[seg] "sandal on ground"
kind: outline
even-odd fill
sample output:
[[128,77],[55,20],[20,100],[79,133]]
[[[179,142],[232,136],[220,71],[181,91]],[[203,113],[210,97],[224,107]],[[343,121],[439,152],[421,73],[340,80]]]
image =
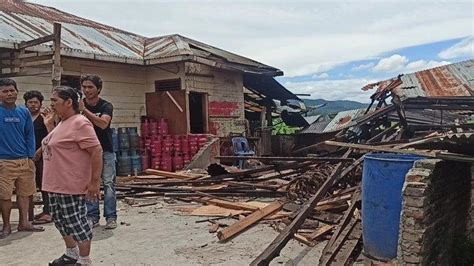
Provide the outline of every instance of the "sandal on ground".
[[49,261],[49,266],[57,266],[72,265],[76,265],[77,259],[75,259],[64,254],[61,257],[50,262]]
[[0,239],[3,239],[7,237],[11,234],[12,231],[11,230],[8,230],[4,231],[0,231]]
[[41,232],[45,231],[45,228],[40,226],[32,226],[28,228],[20,228],[16,229],[19,231],[30,232]]
[[52,222],[52,218],[49,214],[45,214],[43,215],[37,219],[35,219],[32,223],[33,225],[37,225],[50,223]]
[[40,219],[45,215],[49,215],[47,213],[43,212],[40,213],[36,215],[34,215],[34,220],[36,220]]

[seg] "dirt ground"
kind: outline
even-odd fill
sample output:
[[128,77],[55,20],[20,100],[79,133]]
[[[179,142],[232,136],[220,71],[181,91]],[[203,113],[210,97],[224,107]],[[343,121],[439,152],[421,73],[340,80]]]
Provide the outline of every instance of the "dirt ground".
[[[119,227],[113,231],[104,229],[104,220],[101,220],[101,226],[94,229],[94,236],[91,255],[95,265],[248,265],[277,235],[276,231],[266,224],[259,224],[226,243],[219,243],[215,234],[208,233],[208,223],[195,223],[205,217],[186,216],[174,209],[183,203],[169,204],[162,202],[152,206],[140,207],[133,207],[120,201],[119,208]],[[47,262],[61,255],[64,251],[63,243],[59,234],[53,224],[47,224],[45,232],[35,233],[15,232],[7,238],[0,240],[0,265],[47,265]],[[272,261],[271,265],[317,265],[320,254],[324,246],[324,242],[312,248],[303,245],[294,240],[290,240],[279,256]],[[18,219],[17,210],[13,210],[12,219],[15,229]],[[229,219],[228,224],[234,222]],[[38,208],[35,213],[40,213]]]

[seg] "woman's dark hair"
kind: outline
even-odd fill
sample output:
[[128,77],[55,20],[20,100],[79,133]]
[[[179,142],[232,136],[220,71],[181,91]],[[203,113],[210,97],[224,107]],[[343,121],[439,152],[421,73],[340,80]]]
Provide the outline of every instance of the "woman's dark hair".
[[42,96],[41,92],[34,90],[30,91],[27,91],[23,96],[23,97],[25,101],[25,105],[27,101],[31,99],[36,98],[42,103],[44,99],[43,94]]
[[81,86],[84,81],[91,81],[96,87],[99,91],[102,89],[102,84],[103,82],[100,76],[91,74],[86,74],[88,75],[82,75],[80,79]]
[[79,113],[79,104],[82,99],[82,92],[79,90],[66,86],[58,86],[53,89],[53,93],[56,92],[59,98],[60,98],[66,101],[66,100],[71,99],[73,108],[76,113]]

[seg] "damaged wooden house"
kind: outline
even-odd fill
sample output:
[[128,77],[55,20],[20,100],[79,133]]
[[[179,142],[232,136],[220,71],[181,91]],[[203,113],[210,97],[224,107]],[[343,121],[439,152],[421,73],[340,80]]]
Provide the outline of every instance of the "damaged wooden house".
[[113,103],[115,107],[112,127],[139,127],[143,116],[153,119],[166,119],[170,135],[193,134],[210,134],[222,138],[223,144],[230,135],[244,135],[253,139],[259,154],[269,154],[271,130],[265,129],[266,125],[271,124],[272,100],[284,102],[289,99],[300,101],[298,97],[279,84],[273,77],[284,75],[281,70],[177,34],[159,37],[149,38],[89,20],[46,6],[15,0],[0,0],[0,77],[13,77],[19,84],[20,92],[36,89],[42,92],[47,100],[52,87],[60,84],[78,88],[80,76],[84,74],[99,74],[105,82],[101,96]]

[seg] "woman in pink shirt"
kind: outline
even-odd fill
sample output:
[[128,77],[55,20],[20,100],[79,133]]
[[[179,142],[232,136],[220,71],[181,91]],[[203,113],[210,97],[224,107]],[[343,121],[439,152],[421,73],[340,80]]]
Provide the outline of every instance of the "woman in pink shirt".
[[[51,100],[51,106],[54,112],[62,121],[42,140],[42,149],[44,166],[42,187],[49,195],[51,214],[55,225],[63,237],[66,247],[66,253],[48,264],[50,265],[91,265],[90,253],[92,234],[92,229],[87,220],[86,199],[94,201],[99,200],[100,177],[102,170],[102,150],[92,125],[90,121],[78,113],[81,96],[81,92],[69,87],[62,86],[54,88]],[[53,113],[45,116],[45,124],[53,124]]]

